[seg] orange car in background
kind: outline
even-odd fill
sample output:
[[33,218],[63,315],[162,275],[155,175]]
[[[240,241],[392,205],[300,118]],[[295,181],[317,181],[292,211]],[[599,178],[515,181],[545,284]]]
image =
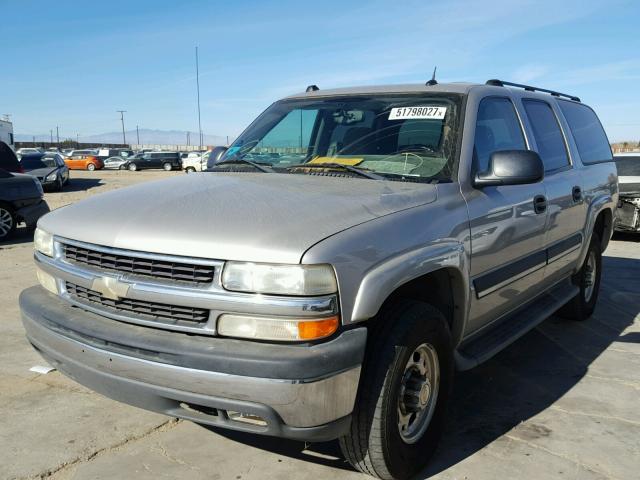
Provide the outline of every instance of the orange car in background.
[[93,171],[97,169],[102,169],[104,166],[103,162],[97,157],[92,155],[82,154],[75,154],[71,156],[64,159],[65,163],[69,169],[86,170]]

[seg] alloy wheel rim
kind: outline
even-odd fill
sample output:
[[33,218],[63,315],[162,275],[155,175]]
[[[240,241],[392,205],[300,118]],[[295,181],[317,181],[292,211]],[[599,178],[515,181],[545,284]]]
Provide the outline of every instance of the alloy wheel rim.
[[593,295],[595,287],[597,268],[596,256],[594,252],[590,252],[585,265],[584,278],[584,298],[586,302],[590,301]]
[[11,230],[13,226],[13,219],[9,211],[3,208],[0,208],[0,237],[6,236]]
[[433,416],[438,397],[440,373],[438,356],[434,347],[424,342],[413,351],[405,367],[401,382],[397,408],[399,433],[402,440],[408,444],[413,444],[420,440],[424,434]]

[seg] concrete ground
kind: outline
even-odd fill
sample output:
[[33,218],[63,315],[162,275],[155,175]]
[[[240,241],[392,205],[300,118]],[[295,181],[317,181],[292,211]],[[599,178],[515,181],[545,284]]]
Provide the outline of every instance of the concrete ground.
[[[615,236],[606,253],[601,294],[595,316],[582,324],[553,317],[481,367],[458,375],[445,436],[428,469],[419,478],[456,479],[542,479],[637,479],[640,461],[640,236]],[[14,239],[0,246],[0,478],[105,479],[137,478],[230,479],[365,478],[348,468],[334,443],[312,445],[210,429],[129,407],[99,396],[55,372],[43,375],[28,371],[30,367],[45,363],[24,339],[17,302],[19,291],[36,283],[32,259],[32,235],[22,229]],[[71,184],[61,193],[45,194],[52,209],[99,192],[181,173],[149,172],[73,172]]]

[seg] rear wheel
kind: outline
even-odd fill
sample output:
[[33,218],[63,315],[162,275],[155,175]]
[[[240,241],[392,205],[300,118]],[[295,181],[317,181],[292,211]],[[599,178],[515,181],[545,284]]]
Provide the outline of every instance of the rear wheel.
[[572,279],[573,283],[579,287],[579,293],[568,303],[558,311],[558,315],[565,318],[581,321],[585,320],[591,316],[595,308],[598,297],[601,278],[602,265],[601,244],[599,236],[594,232],[592,235],[588,250],[582,266],[578,273]]
[[122,166],[121,164],[118,168],[119,170],[123,170],[126,169],[125,165],[123,164]]
[[17,220],[13,211],[9,206],[0,203],[0,241],[1,241],[7,238],[12,234],[16,227]]
[[195,168],[191,167],[187,167],[185,170],[186,174],[193,173],[196,171]]
[[86,167],[88,171],[94,171],[96,168],[95,164],[91,163],[87,164],[87,167]]
[[405,300],[388,306],[374,320],[380,327],[371,335],[356,404],[349,433],[340,439],[341,451],[353,467],[364,473],[384,479],[402,479],[409,478],[425,466],[435,449],[441,434],[448,400],[453,380],[453,354],[448,326],[442,313],[430,305],[421,302]]
[[137,171],[137,165],[134,163],[130,163],[128,166],[128,170],[131,171]]
[[163,169],[166,171],[170,171],[172,170],[172,166],[171,163],[164,163],[163,165]]

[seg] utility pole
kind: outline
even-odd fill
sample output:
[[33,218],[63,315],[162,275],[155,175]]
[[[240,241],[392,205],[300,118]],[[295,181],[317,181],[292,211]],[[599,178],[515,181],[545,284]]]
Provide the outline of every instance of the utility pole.
[[118,110],[117,113],[118,111],[121,115],[122,130],[123,136],[123,144],[127,145],[126,144],[125,126],[124,124],[124,116],[123,114],[127,112],[123,110]]
[[137,144],[140,145],[139,132],[139,128],[137,124],[136,126],[136,132],[137,140]]
[[76,136],[76,143],[78,147],[79,145],[79,133],[77,133]]
[[56,126],[56,140],[59,145],[60,140],[59,139],[59,128],[60,127]]
[[187,146],[190,146],[190,132],[188,131],[187,130],[186,135]]
[[196,45],[195,49],[196,59],[196,69],[197,91],[197,100],[198,116],[199,138],[199,150],[202,150],[203,137],[201,125],[200,97],[199,82],[199,63],[198,52],[198,48]]
[[53,144],[53,131],[54,130],[50,129],[50,143]]
[[227,134],[226,139],[226,146],[229,146],[229,137]]

